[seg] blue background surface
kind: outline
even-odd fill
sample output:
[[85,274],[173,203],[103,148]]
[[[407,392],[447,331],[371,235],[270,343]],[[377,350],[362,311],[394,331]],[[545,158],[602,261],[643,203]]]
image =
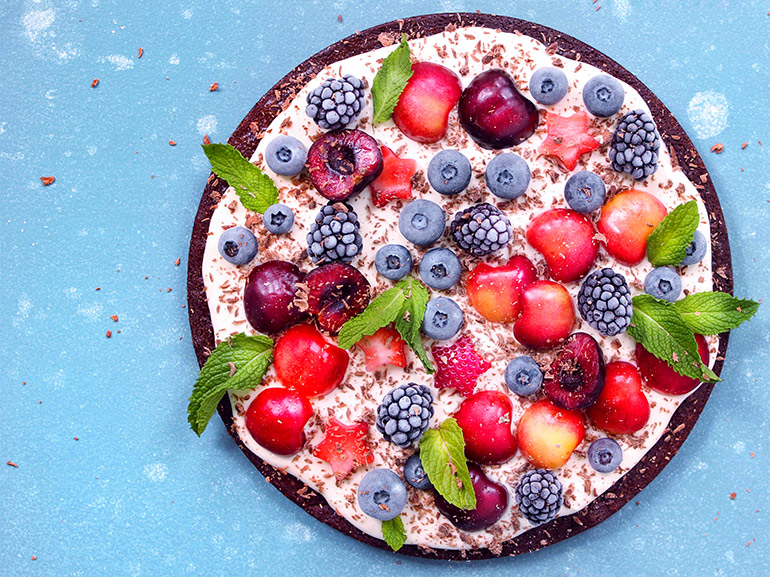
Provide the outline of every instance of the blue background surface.
[[[733,334],[722,378],[689,440],[666,470],[633,502],[600,526],[549,549],[514,559],[452,564],[410,559],[369,548],[315,521],[273,489],[241,454],[217,420],[200,440],[186,426],[186,401],[198,371],[190,339],[185,301],[186,254],[193,219],[209,169],[199,145],[204,134],[223,142],[262,93],[300,61],[351,32],[399,17],[444,10],[480,10],[525,18],[560,29],[600,49],[638,75],[678,117],[702,153],[719,193],[730,233],[737,295],[767,298],[770,269],[770,43],[770,6],[766,1],[648,2],[638,0],[407,2],[368,0],[321,2],[183,0],[161,9],[157,2],[13,0],[0,6],[0,79],[0,287],[0,576],[351,574],[360,575],[473,575],[511,573],[526,575],[757,575],[767,568],[770,496],[765,475],[770,464],[768,306]],[[53,186],[41,187],[39,176],[55,175]],[[725,143],[722,155],[708,153],[715,142]]]

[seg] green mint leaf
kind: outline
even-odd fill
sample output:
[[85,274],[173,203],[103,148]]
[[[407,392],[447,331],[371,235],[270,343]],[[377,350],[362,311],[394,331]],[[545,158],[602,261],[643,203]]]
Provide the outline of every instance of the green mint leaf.
[[428,374],[434,373],[434,368],[423,345],[421,334],[421,328],[429,298],[428,290],[418,281],[410,277],[403,279],[396,285],[406,291],[408,295],[400,316],[396,320],[395,327],[405,341],[419,358]]
[[695,333],[706,335],[715,335],[733,329],[754,316],[759,308],[759,303],[751,300],[737,299],[726,293],[718,292],[703,292],[691,294],[674,303],[674,307],[678,310],[687,326]]
[[273,341],[269,338],[261,335],[249,336],[239,333],[220,343],[207,359],[194,386],[188,407],[188,420],[193,431],[200,436],[206,428],[220,400],[227,390],[242,390],[254,388],[261,380],[273,360]]
[[373,124],[378,124],[387,121],[391,116],[400,96],[412,74],[409,46],[407,42],[406,35],[402,33],[401,43],[392,53],[385,58],[373,81],[371,90],[374,110],[373,119]]
[[213,172],[234,188],[243,206],[249,210],[263,214],[268,207],[278,202],[278,190],[271,178],[241,155],[239,151],[229,144],[212,143],[202,147],[211,164]]
[[686,255],[686,248],[692,243],[699,221],[699,215],[696,201],[692,200],[673,209],[657,226],[647,239],[647,252],[649,260],[653,266],[678,265]]
[[465,444],[462,430],[454,418],[448,418],[443,421],[438,429],[430,429],[424,433],[419,445],[420,459],[424,469],[435,489],[450,503],[464,510],[473,510],[476,506],[476,498],[470,477],[464,450]]
[[397,551],[402,547],[406,540],[406,534],[403,522],[400,516],[398,516],[393,519],[382,522],[382,530],[384,539],[389,546],[395,551]]
[[667,362],[678,374],[706,382],[720,381],[719,377],[709,368],[701,362],[693,332],[687,325],[676,307],[669,303],[656,299],[649,295],[643,294],[633,297],[633,314],[628,331],[630,335],[648,351],[656,357]]
[[363,312],[347,321],[340,330],[338,337],[338,345],[344,349],[349,349],[364,337],[372,335],[379,329],[386,326],[395,321],[402,312],[406,298],[406,293],[401,286],[397,285],[373,299]]

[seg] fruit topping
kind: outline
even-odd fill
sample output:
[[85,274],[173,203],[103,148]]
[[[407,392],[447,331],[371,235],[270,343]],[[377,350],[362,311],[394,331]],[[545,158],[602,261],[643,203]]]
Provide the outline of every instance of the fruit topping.
[[220,236],[218,243],[218,249],[221,256],[228,262],[234,265],[239,266],[245,265],[252,261],[256,256],[258,252],[258,241],[252,232],[244,227],[236,226],[225,230]]
[[537,525],[548,522],[555,518],[563,504],[563,488],[561,482],[554,473],[545,469],[537,469],[526,472],[520,479],[515,490],[515,502],[522,514],[533,524]]
[[360,224],[358,216],[351,206],[342,202],[324,205],[317,215],[306,237],[308,245],[308,254],[315,264],[338,261],[348,263],[360,252],[363,246],[362,238],[359,232]]
[[587,415],[593,425],[609,433],[618,435],[633,433],[645,427],[650,415],[650,408],[648,400],[642,390],[642,381],[636,367],[630,363],[622,361],[616,361],[607,364],[606,368],[605,385],[595,404],[587,409]]
[[363,337],[356,345],[361,349],[365,356],[366,360],[366,371],[374,371],[386,365],[391,365],[404,368],[406,364],[405,347],[405,343],[399,332],[391,325],[379,329],[371,335]]
[[293,176],[301,172],[307,159],[307,149],[303,143],[294,137],[286,135],[279,135],[270,141],[265,151],[265,160],[269,168],[278,175],[287,176]]
[[434,384],[437,388],[452,387],[465,396],[470,396],[475,388],[478,377],[491,367],[491,363],[477,353],[473,342],[469,335],[463,335],[450,345],[442,346],[434,345],[431,349],[437,368]]
[[455,336],[460,330],[464,321],[464,316],[461,308],[454,300],[448,297],[441,296],[433,298],[428,302],[422,326],[422,332],[428,337],[437,340],[447,340]]
[[619,193],[603,206],[597,227],[599,232],[606,238],[605,242],[608,253],[622,263],[632,266],[639,263],[644,259],[647,248],[647,239],[667,214],[667,209],[656,197],[645,191],[631,189]]
[[365,474],[358,487],[358,504],[362,511],[367,515],[381,521],[388,521],[398,516],[406,505],[407,497],[407,492],[405,484],[397,474],[387,468],[377,468]]
[[701,261],[705,256],[708,244],[705,235],[697,229],[695,232],[693,241],[688,246],[686,250],[686,255],[679,265],[686,266],[695,264]]
[[374,457],[367,440],[368,425],[364,422],[358,422],[348,425],[343,423],[332,416],[326,424],[324,438],[313,451],[314,456],[329,463],[336,478],[339,481],[345,478],[358,467],[373,463]]
[[274,204],[267,208],[263,216],[263,223],[265,227],[270,233],[278,235],[288,233],[294,225],[294,215],[292,209],[283,204]]
[[462,126],[479,146],[489,149],[502,149],[518,145],[533,135],[539,120],[537,106],[519,92],[512,77],[502,69],[491,69],[478,74],[463,91],[458,106],[459,117]]
[[571,175],[565,184],[564,195],[567,203],[572,209],[580,213],[586,214],[598,210],[603,205],[606,192],[606,188],[604,182],[596,173],[589,171],[580,171]]
[[583,281],[578,294],[578,309],[582,318],[603,335],[608,336],[613,336],[623,332],[627,329],[630,323],[633,311],[632,301],[629,287],[624,276],[610,268],[605,268],[593,272]]
[[553,378],[545,383],[544,392],[554,405],[565,409],[572,410],[584,409],[594,404],[601,392],[605,384],[605,364],[603,352],[595,339],[586,333],[579,332],[571,335],[567,340],[562,350],[551,365],[551,371]]
[[309,312],[316,316],[317,323],[321,329],[333,334],[337,333],[345,322],[364,310],[371,300],[371,291],[369,282],[361,272],[351,265],[338,262],[333,262],[318,267],[310,271],[306,276],[304,282],[307,292],[307,304]]
[[517,448],[516,439],[511,430],[513,405],[507,395],[498,391],[481,391],[464,400],[460,406],[454,417],[462,430],[465,443],[465,454],[467,458],[481,464],[500,464],[508,461],[516,454]]
[[301,324],[290,328],[277,340],[274,351],[274,364],[278,378],[284,386],[310,398],[322,396],[334,390],[343,381],[350,357],[347,352],[328,341],[313,325]]
[[451,236],[459,248],[475,256],[484,256],[504,248],[513,238],[512,228],[509,220],[499,209],[489,203],[481,203],[460,211],[455,215],[450,228]]
[[540,390],[543,380],[543,374],[542,370],[536,361],[530,356],[523,355],[516,357],[509,362],[504,373],[505,382],[510,391],[520,396],[524,397],[533,395]]
[[442,150],[433,157],[428,166],[427,177],[432,188],[441,194],[449,196],[458,194],[467,188],[470,182],[472,172],[470,162],[466,156],[455,150]]
[[[701,381],[677,373],[666,361],[659,359],[645,349],[642,345],[637,343],[636,350],[636,358],[639,369],[645,384],[652,389],[663,394],[676,395],[681,395],[689,393],[699,385]],[[698,345],[698,351],[703,363],[709,365],[709,347],[703,335],[695,334],[695,339]]]
[[379,248],[375,256],[375,266],[379,274],[390,280],[397,281],[409,274],[412,270],[413,262],[412,257],[409,251],[405,246],[398,244],[389,244]]
[[564,72],[560,69],[552,67],[537,68],[530,78],[529,85],[529,90],[532,97],[541,104],[546,105],[553,105],[559,102],[566,96],[569,86],[568,80]]
[[607,117],[611,116],[619,111],[623,104],[625,95],[623,86],[618,80],[611,76],[604,74],[599,74],[594,76],[585,84],[582,95],[585,106],[588,111],[595,116],[600,117]]
[[380,174],[370,185],[374,206],[382,208],[392,200],[399,199],[412,200],[412,187],[411,180],[415,173],[417,166],[416,161],[409,159],[401,159],[386,146],[382,146],[383,169]]
[[493,266],[483,262],[478,264],[467,277],[466,284],[466,290],[470,303],[478,313],[491,322],[506,323],[515,321],[521,313],[520,294],[522,289],[536,280],[537,272],[530,260],[520,255],[514,255],[505,265]]
[[651,116],[642,110],[635,110],[625,114],[621,119],[612,136],[609,158],[612,167],[616,172],[629,174],[634,180],[642,180],[655,172],[657,168],[660,144],[660,137],[655,124]]
[[576,320],[571,297],[565,288],[561,285],[552,281],[544,280],[535,282],[522,289],[520,299],[522,310],[521,317],[514,323],[514,336],[522,345],[535,349],[546,349],[555,347],[566,339],[572,331]]
[[594,150],[600,146],[599,142],[588,133],[589,121],[589,116],[582,111],[569,116],[561,116],[552,112],[547,114],[546,118],[547,126],[547,136],[538,149],[538,153],[557,158],[565,169],[572,171],[577,165],[578,160],[581,156]]
[[382,153],[375,139],[360,130],[342,130],[324,134],[311,145],[308,153],[307,164],[312,183],[321,195],[331,201],[343,201],[353,196],[362,190],[379,176],[382,170],[383,162]]
[[585,435],[585,427],[582,412],[562,409],[552,404],[547,398],[536,402],[526,409],[518,424],[517,431],[517,437],[520,453],[531,463],[538,468],[553,469],[561,467],[568,461],[573,451],[582,441]]
[[418,199],[409,203],[401,212],[399,219],[399,230],[406,239],[418,246],[429,246],[439,239],[444,232],[446,216],[442,208],[437,204],[428,200]]
[[318,124],[323,130],[337,130],[345,127],[358,117],[365,106],[366,101],[364,91],[364,84],[361,80],[351,75],[345,75],[342,79],[329,78],[307,95],[307,106],[305,110],[306,114]]
[[439,290],[446,290],[452,287],[459,281],[462,269],[460,261],[456,255],[449,249],[443,247],[439,247],[430,250],[425,254],[420,262],[419,269],[420,277],[423,282],[432,288]]
[[308,314],[298,308],[295,302],[295,298],[298,289],[297,284],[303,280],[305,276],[295,264],[284,261],[269,261],[254,267],[247,280],[243,294],[244,307],[246,316],[249,323],[258,333],[274,334],[291,325],[299,322],[307,318]]
[[513,153],[501,153],[494,157],[487,165],[485,173],[485,179],[488,189],[496,196],[508,200],[517,198],[523,195],[529,186],[531,175],[529,165],[521,156]]
[[404,465],[404,478],[408,484],[417,489],[424,490],[428,490],[434,488],[428,477],[422,465],[420,458],[419,453],[415,453],[409,457]]
[[600,243],[596,238],[596,231],[591,220],[586,216],[570,209],[555,208],[547,210],[534,218],[528,226],[526,234],[528,243],[543,255],[548,266],[550,276],[555,280],[569,282],[577,280],[588,272],[593,266],[598,255]]
[[250,404],[246,413],[245,420],[246,428],[258,444],[274,453],[281,455],[292,455],[301,450],[306,440],[304,426],[313,414],[313,408],[307,399],[296,392],[280,387],[271,387],[262,390]]
[[647,274],[644,281],[644,288],[646,293],[656,298],[671,302],[675,302],[681,293],[682,289],[682,282],[680,277],[676,270],[671,267],[657,267]]
[[476,463],[468,462],[469,473],[476,499],[476,508],[471,510],[463,510],[449,503],[440,494],[436,493],[435,498],[436,505],[440,513],[450,520],[452,524],[460,530],[468,532],[479,531],[490,527],[500,520],[508,506],[509,496],[505,486],[490,479]]
[[400,447],[404,448],[419,440],[428,428],[434,412],[432,405],[433,395],[427,386],[413,383],[409,383],[398,386],[387,393],[377,409],[376,428],[382,434],[384,439]]
[[590,444],[587,454],[588,461],[592,468],[598,472],[603,473],[609,473],[618,468],[622,461],[623,453],[622,449],[615,439],[604,437],[596,440]]

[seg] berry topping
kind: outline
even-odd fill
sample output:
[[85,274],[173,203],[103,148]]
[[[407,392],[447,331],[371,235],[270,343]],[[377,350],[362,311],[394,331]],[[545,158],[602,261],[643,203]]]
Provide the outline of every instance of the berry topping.
[[525,346],[536,349],[548,349],[556,346],[569,336],[575,324],[575,315],[572,300],[567,290],[560,284],[547,280],[533,282],[521,290],[520,300],[522,312],[520,318],[514,323],[514,335],[517,341]]
[[293,227],[294,221],[294,216],[293,212],[288,206],[281,204],[274,204],[267,208],[263,216],[263,224],[270,233],[278,235],[287,233]]
[[521,512],[531,523],[538,525],[550,521],[556,517],[563,504],[563,488],[561,483],[554,473],[545,469],[530,470],[522,476],[515,490],[515,501]]
[[303,143],[294,137],[286,135],[279,135],[272,140],[268,145],[265,151],[265,160],[269,168],[278,175],[287,176],[293,176],[301,172],[307,159],[307,149]]
[[358,489],[358,504],[362,511],[367,515],[381,521],[388,521],[398,516],[406,505],[407,497],[407,491],[404,483],[397,474],[386,468],[377,468],[367,473],[360,482]]
[[564,72],[560,69],[552,67],[543,67],[537,69],[532,75],[529,82],[529,88],[531,96],[539,103],[545,105],[553,105],[559,102],[566,96],[569,86],[568,80]]
[[465,155],[455,150],[442,150],[433,157],[428,165],[427,176],[432,188],[441,194],[450,196],[458,194],[467,188],[470,182],[472,172],[470,162]]
[[422,325],[422,332],[428,337],[437,340],[447,340],[455,336],[460,330],[464,321],[464,316],[461,308],[453,299],[442,296],[432,298],[428,303]]
[[529,185],[531,176],[530,169],[526,161],[518,155],[513,153],[501,153],[493,158],[487,165],[485,173],[485,180],[488,188],[494,195],[504,199],[514,199],[524,195]]
[[418,246],[429,246],[439,239],[444,232],[446,216],[443,210],[438,204],[428,200],[419,199],[411,202],[402,210],[399,219],[399,230],[406,239]]
[[551,365],[551,371],[553,378],[545,383],[544,391],[546,395],[556,406],[570,410],[584,409],[594,404],[605,384],[605,365],[603,353],[595,339],[586,333],[574,333],[567,340],[563,349]]
[[564,195],[567,203],[572,209],[580,213],[586,214],[598,210],[603,205],[606,192],[606,188],[604,182],[596,173],[589,171],[580,171],[571,175],[565,184]]
[[582,318],[603,335],[608,336],[613,336],[625,331],[630,324],[633,308],[629,287],[624,276],[608,267],[593,272],[583,281],[578,294],[578,309]]
[[379,274],[390,280],[397,281],[409,274],[412,270],[413,262],[412,257],[407,248],[399,244],[389,244],[379,248],[375,256],[375,266]]
[[357,194],[378,177],[382,170],[383,162],[382,153],[375,139],[360,130],[343,130],[326,133],[313,143],[309,149],[307,163],[312,183],[321,195],[331,201],[343,201]]
[[582,111],[569,116],[561,116],[554,113],[547,114],[547,136],[537,151],[545,155],[555,157],[559,160],[563,167],[570,171],[574,170],[580,157],[584,154],[588,153],[599,147],[600,143],[588,133],[589,121],[588,115]]
[[306,237],[308,245],[308,253],[315,264],[338,261],[348,263],[360,252],[363,246],[362,238],[359,232],[360,224],[357,214],[348,203],[336,202],[338,203],[324,205],[317,215]]
[[508,364],[505,371],[505,381],[508,388],[514,393],[520,396],[530,396],[539,391],[543,381],[543,372],[535,360],[529,356],[519,356],[511,360]]
[[404,477],[408,484],[417,489],[424,490],[428,490],[434,488],[428,477],[422,465],[420,458],[419,453],[415,453],[409,457],[404,465]]
[[255,258],[258,252],[258,241],[252,232],[244,227],[236,226],[225,230],[221,235],[218,244],[218,249],[221,256],[228,262],[237,266],[241,266],[249,263]]
[[307,399],[296,392],[280,387],[271,387],[262,390],[250,404],[246,413],[245,420],[246,428],[257,443],[261,446],[279,455],[291,455],[297,453],[303,446],[306,440],[304,426],[313,414],[313,408]]
[[622,463],[623,452],[621,447],[614,439],[603,437],[592,442],[588,449],[587,456],[589,463],[597,472],[604,473],[608,473],[614,471]]
[[558,407],[546,399],[542,399],[529,406],[525,411],[519,422],[517,429],[517,438],[520,451],[524,458],[538,468],[556,469],[566,464],[575,448],[581,443],[585,435],[585,426],[582,412],[566,410]]
[[305,275],[297,266],[289,262],[276,260],[266,262],[255,267],[249,275],[243,293],[244,306],[246,317],[249,323],[258,333],[274,334],[289,326],[305,319],[309,315],[297,307],[295,300],[298,288],[296,284],[303,280]]
[[430,287],[439,290],[446,290],[452,287],[459,281],[462,269],[460,261],[453,251],[446,248],[440,247],[429,250],[423,257],[419,265],[419,271],[421,280]]
[[513,406],[507,395],[499,391],[479,391],[463,401],[454,416],[459,426],[462,430],[465,443],[465,454],[468,459],[483,464],[499,464],[509,461],[517,452],[517,441],[511,430]]
[[609,158],[612,167],[615,171],[628,174],[636,180],[643,180],[656,171],[659,154],[660,138],[655,123],[650,115],[642,110],[636,110],[626,113],[621,119],[612,136]]
[[477,353],[473,342],[468,335],[463,335],[450,345],[444,346],[434,345],[431,349],[437,368],[434,384],[438,388],[452,387],[465,396],[470,396],[475,388],[478,377],[491,367],[491,363]]
[[593,77],[585,84],[582,95],[585,106],[588,111],[595,116],[600,117],[608,117],[618,112],[623,104],[625,95],[623,86],[618,80],[611,76],[604,74],[600,74]]
[[318,124],[323,130],[337,130],[345,127],[359,116],[365,105],[364,85],[361,80],[351,75],[346,75],[341,79],[329,78],[307,95],[307,106],[305,110],[306,114]]
[[654,195],[641,190],[629,189],[617,194],[603,206],[597,227],[599,232],[605,237],[607,252],[614,258],[625,264],[636,265],[644,259],[647,248],[647,239],[667,214],[667,209]]
[[386,394],[377,410],[376,427],[386,440],[400,447],[404,448],[419,440],[428,428],[434,412],[432,405],[433,399],[432,393],[427,386],[410,383],[395,388]]
[[391,325],[380,328],[373,334],[362,338],[356,345],[364,352],[366,360],[366,371],[374,371],[386,365],[391,365],[404,368],[406,364],[405,347],[405,343],[399,332]]
[[694,238],[686,250],[686,255],[680,264],[682,266],[687,266],[695,264],[701,261],[705,256],[707,249],[707,241],[705,235],[697,229],[694,234]]
[[370,302],[371,294],[369,282],[359,270],[348,264],[334,262],[323,265],[312,270],[306,275],[304,282],[307,292],[307,302],[308,310],[315,315],[319,328],[335,335],[346,321],[363,311]]
[[650,405],[642,389],[642,381],[635,365],[622,361],[615,361],[607,364],[605,371],[605,385],[597,400],[586,412],[591,422],[594,426],[612,434],[630,434],[642,429],[646,424],[650,415]]
[[656,298],[671,302],[675,302],[681,293],[682,287],[682,282],[680,277],[676,270],[671,267],[658,267],[649,272],[646,276],[644,282],[644,288],[646,293]]
[[348,425],[343,423],[332,416],[326,424],[324,438],[313,451],[314,456],[329,463],[335,476],[338,481],[344,479],[355,469],[373,462],[374,457],[367,440],[368,425],[364,422],[359,422]]
[[387,147],[382,145],[383,168],[380,174],[370,185],[374,206],[383,207],[392,200],[397,199],[412,200],[412,187],[411,180],[416,171],[417,165],[415,160],[400,158]]
[[486,263],[479,263],[467,277],[466,290],[469,300],[474,309],[486,319],[492,322],[505,323],[515,321],[521,313],[520,294],[522,289],[536,280],[537,276],[536,269],[529,259],[520,255],[514,255],[506,264],[498,266],[492,266]]
[[577,280],[592,268],[598,255],[600,245],[592,222],[588,217],[573,210],[557,208],[547,210],[533,218],[527,228],[527,241],[545,257],[550,276],[557,281],[569,282]]
[[[696,379],[681,375],[674,370],[666,361],[659,359],[645,349],[641,344],[637,343],[636,348],[636,358],[638,367],[645,384],[652,389],[663,394],[674,395],[681,395],[689,393],[699,385],[700,381]],[[698,351],[703,363],[708,365],[710,356],[708,344],[702,335],[695,334],[695,339],[698,346]]]
[[499,209],[489,203],[481,203],[460,211],[455,215],[450,228],[451,236],[459,248],[475,256],[484,256],[504,248],[511,240],[513,236],[512,228],[509,220]]
[[476,500],[476,508],[471,510],[463,510],[449,503],[438,493],[434,495],[437,508],[441,514],[448,518],[455,527],[467,532],[479,531],[490,527],[500,520],[508,506],[509,496],[505,486],[490,479],[483,471],[481,467],[473,462],[468,462],[468,469]]

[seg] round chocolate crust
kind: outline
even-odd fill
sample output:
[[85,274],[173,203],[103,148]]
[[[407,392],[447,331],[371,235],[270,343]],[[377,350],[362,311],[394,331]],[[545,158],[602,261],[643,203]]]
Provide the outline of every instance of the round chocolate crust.
[[[382,24],[343,39],[319,52],[295,68],[267,92],[250,111],[228,141],[248,158],[252,155],[264,131],[281,110],[284,102],[293,99],[298,91],[326,65],[381,47],[380,35],[384,33],[396,39],[402,31],[411,39],[467,26],[477,26],[528,35],[546,44],[554,55],[586,62],[622,80],[637,90],[649,105],[662,137],[681,168],[700,193],[709,214],[712,249],[713,284],[715,289],[732,294],[733,282],[728,236],[725,222],[714,186],[695,147],[675,118],[654,94],[632,74],[613,60],[577,39],[541,25],[509,17],[474,13],[445,13],[419,16]],[[537,550],[579,533],[605,520],[633,498],[658,475],[682,445],[698,418],[714,385],[703,384],[678,407],[662,437],[639,462],[607,491],[578,513],[558,518],[509,540],[494,549],[448,550],[405,545],[398,553],[428,558],[461,560],[511,556]],[[227,184],[211,174],[204,190],[193,228],[188,263],[188,304],[193,343],[199,364],[203,365],[215,344],[202,273],[203,258],[210,218]],[[336,513],[322,497],[293,476],[280,472],[248,450],[234,431],[230,399],[226,395],[217,408],[230,434],[246,456],[277,489],[315,518],[360,541],[390,551],[385,542],[362,532]],[[718,375],[721,371],[727,347],[729,332],[720,335],[718,354],[714,368]]]

